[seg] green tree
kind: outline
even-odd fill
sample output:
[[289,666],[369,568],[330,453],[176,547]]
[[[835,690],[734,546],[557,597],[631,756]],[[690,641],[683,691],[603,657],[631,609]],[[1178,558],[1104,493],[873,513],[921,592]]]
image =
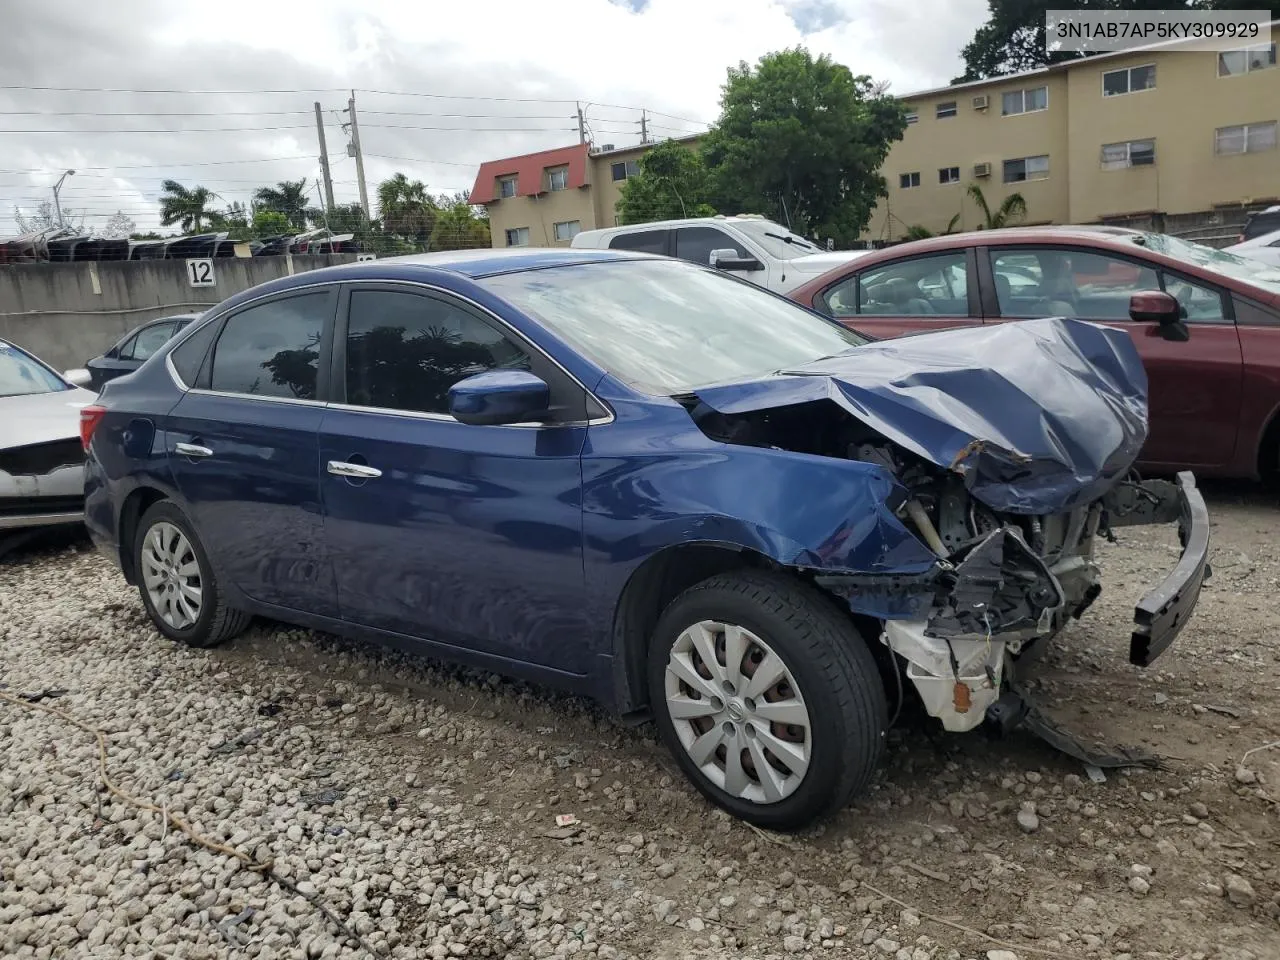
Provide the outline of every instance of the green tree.
[[259,209],[253,215],[251,226],[251,231],[254,238],[261,239],[289,234],[293,226],[285,214],[275,210]]
[[624,225],[688,217],[713,216],[717,211],[708,201],[710,182],[704,162],[699,153],[676,141],[669,140],[657,145],[639,159],[640,172],[624,181],[616,208],[620,223]]
[[721,95],[721,116],[705,140],[703,149],[718,207],[763,212],[801,235],[830,237],[842,246],[854,242],[869,220],[877,199],[888,192],[879,170],[893,142],[901,138],[906,126],[906,108],[897,100],[882,93],[868,76],[857,76],[825,55],[815,57],[806,49],[798,48],[765,55],[754,68],[744,62],[730,70]]
[[308,201],[306,187],[307,182],[305,177],[298,181],[280,181],[273,187],[262,187],[255,192],[254,199],[258,208],[283,214],[291,228],[301,231],[306,229]]
[[211,220],[211,212],[208,208],[211,201],[218,198],[217,194],[200,185],[189,189],[176,181],[170,179],[163,181],[160,199],[160,220],[162,225],[169,226],[176,224],[185,232],[199,232]]
[[1028,209],[1025,200],[1020,193],[1013,193],[1007,196],[996,210],[992,211],[980,186],[972,182],[967,189],[967,195],[972,198],[982,214],[983,222],[979,224],[978,229],[997,229],[1014,225],[1025,217]]
[[439,211],[422,181],[411,181],[402,173],[397,173],[380,184],[377,190],[379,214],[383,229],[387,233],[410,239],[423,246],[429,241]]
[[248,211],[244,204],[240,202],[233,202],[224,209],[219,211],[210,211],[209,216],[209,228],[216,232],[227,232],[229,240],[242,241],[250,239],[252,235]]
[[436,205],[439,209],[429,243],[430,250],[438,250],[480,248],[489,247],[491,243],[489,220],[468,203],[466,194],[456,194],[452,196],[442,195],[436,199]]
[[1159,11],[1175,9],[1224,10],[1270,9],[1273,18],[1280,17],[1280,3],[1259,4],[1254,0],[1117,0],[1075,0],[1070,4],[1055,0],[988,0],[989,17],[962,51],[966,71],[953,82],[966,82],[1020,72],[1086,56],[1081,53],[1061,51],[1047,52],[1045,31],[1045,14],[1051,10],[1105,11],[1110,10]]

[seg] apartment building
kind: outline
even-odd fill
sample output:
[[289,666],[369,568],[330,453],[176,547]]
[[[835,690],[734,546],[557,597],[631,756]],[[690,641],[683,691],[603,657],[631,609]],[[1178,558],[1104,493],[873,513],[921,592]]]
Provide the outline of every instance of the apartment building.
[[913,225],[940,233],[959,215],[955,229],[976,229],[983,221],[966,185],[976,182],[993,212],[1011,192],[1020,194],[1027,204],[1026,224],[1099,222],[1231,211],[1280,201],[1280,153],[1277,149],[1277,126],[1280,121],[1280,76],[1275,42],[1224,52],[1178,50],[1176,44],[1101,55],[1011,76],[920,92],[903,98],[910,111],[904,139],[893,146],[882,170],[889,192],[877,208],[863,238],[874,241],[901,240]]
[[[639,173],[639,159],[655,145],[651,143],[620,148],[580,144],[482,163],[468,202],[487,207],[493,246],[567,246],[579,231],[617,225],[615,209],[626,179]],[[679,138],[680,142],[694,146],[698,137]]]

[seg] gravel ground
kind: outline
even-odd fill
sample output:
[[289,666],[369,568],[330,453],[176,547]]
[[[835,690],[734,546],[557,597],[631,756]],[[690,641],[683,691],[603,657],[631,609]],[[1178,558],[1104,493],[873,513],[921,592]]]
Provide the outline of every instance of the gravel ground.
[[[104,732],[109,776],[120,789],[190,822],[197,831],[274,866],[274,879],[193,843],[161,813],[140,811],[99,788],[97,740],[65,719],[0,700],[0,957],[329,958],[376,954],[394,957],[784,957],[799,954],[904,960],[1060,958],[1262,960],[1280,955],[1280,748],[1244,753],[1280,738],[1279,539],[1275,501],[1243,487],[1211,487],[1215,575],[1180,643],[1148,672],[1125,665],[1131,601],[1175,562],[1176,542],[1166,531],[1122,530],[1120,544],[1103,548],[1107,593],[1042,664],[1057,716],[1076,732],[1112,743],[1141,744],[1168,757],[1164,770],[1112,772],[1098,785],[1078,765],[1021,733],[998,744],[978,735],[948,736],[908,708],[874,789],[826,826],[787,839],[760,833],[709,808],[683,780],[648,728],[623,730],[589,704],[505,681],[384,654],[347,642],[261,622],[229,648],[196,652],[165,643],[145,620],[136,594],[84,544],[36,550],[0,567],[0,693],[66,692],[39,702]],[[557,814],[574,814],[577,824],[557,829]]]

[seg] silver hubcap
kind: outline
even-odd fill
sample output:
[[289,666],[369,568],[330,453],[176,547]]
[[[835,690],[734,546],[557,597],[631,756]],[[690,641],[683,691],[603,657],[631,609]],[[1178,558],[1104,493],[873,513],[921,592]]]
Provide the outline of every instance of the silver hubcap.
[[780,657],[760,638],[741,626],[706,620],[688,627],[673,644],[665,675],[666,706],[680,742],[707,779],[732,796],[757,803],[775,803],[788,797],[801,785],[810,763],[812,740],[810,717],[797,683]]
[[166,624],[175,629],[186,629],[193,625],[200,616],[202,601],[202,577],[198,561],[191,545],[183,533],[173,524],[163,521],[153,525],[147,533],[141,553],[143,581],[153,608]]

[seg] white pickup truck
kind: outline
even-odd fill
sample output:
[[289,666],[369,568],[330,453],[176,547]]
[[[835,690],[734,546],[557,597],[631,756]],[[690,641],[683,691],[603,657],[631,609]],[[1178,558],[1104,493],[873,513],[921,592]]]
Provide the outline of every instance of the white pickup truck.
[[827,252],[778,224],[757,216],[717,216],[654,222],[579,232],[570,244],[575,248],[620,249],[661,254],[715,267],[778,293],[786,293],[809,280],[868,252],[858,250]]

